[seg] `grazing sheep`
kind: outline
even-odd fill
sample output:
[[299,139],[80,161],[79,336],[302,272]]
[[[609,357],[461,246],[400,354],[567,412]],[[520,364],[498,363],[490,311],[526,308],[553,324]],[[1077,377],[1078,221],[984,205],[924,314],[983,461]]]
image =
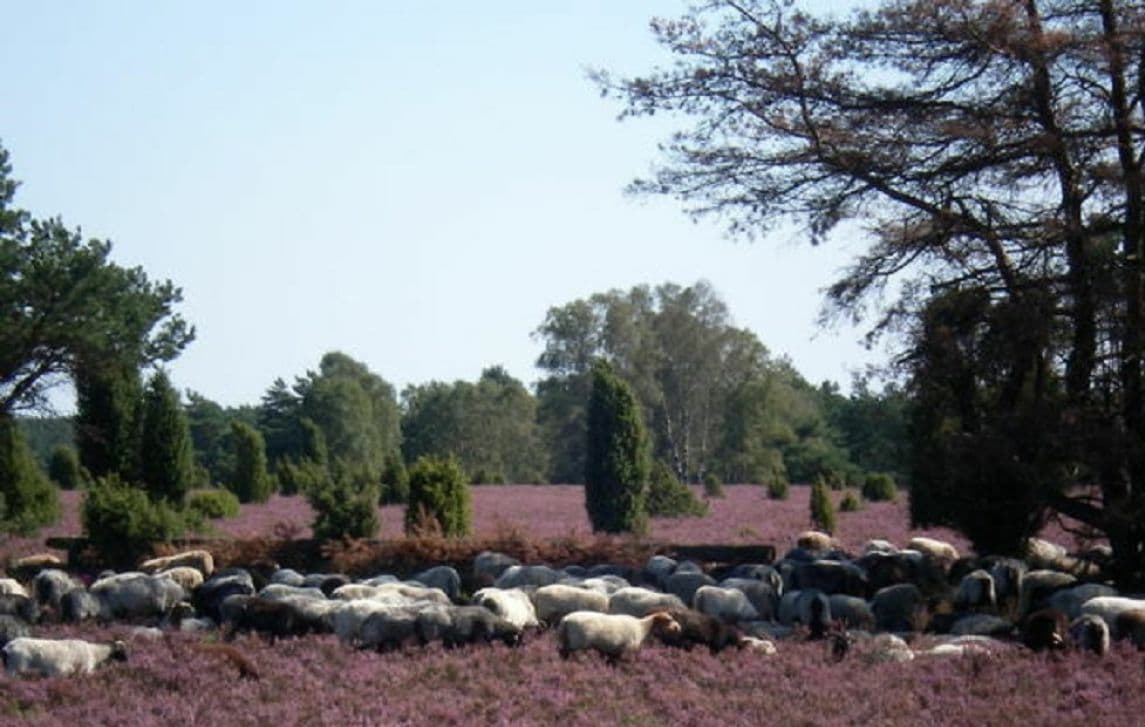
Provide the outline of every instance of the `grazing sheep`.
[[510,566],[519,565],[520,561],[506,554],[490,551],[483,551],[474,558],[473,565],[473,579],[477,586],[482,587],[492,586],[498,577]]
[[257,597],[264,600],[293,600],[299,598],[307,598],[319,600],[327,600],[326,595],[319,588],[294,586],[281,583],[271,583],[257,593]]
[[564,576],[562,572],[545,565],[512,565],[505,569],[494,581],[494,587],[505,590],[515,588],[539,587],[554,584],[560,581]]
[[303,587],[305,577],[297,571],[289,568],[282,568],[273,572],[269,578],[270,584],[277,584],[294,587]]
[[186,593],[191,593],[204,582],[204,577],[201,571],[196,568],[188,566],[177,566],[159,571],[155,575],[168,578],[180,585]]
[[417,636],[417,619],[419,606],[400,606],[371,613],[363,622],[359,632],[357,644],[360,648],[373,648],[379,651],[401,648],[414,640]]
[[1117,615],[1113,631],[1119,639],[1129,639],[1134,646],[1139,649],[1145,649],[1145,609],[1129,609],[1121,612]]
[[690,569],[682,570],[684,564],[666,579],[663,590],[669,594],[675,595],[685,604],[692,603],[696,593],[701,587],[716,585],[717,581],[707,574]]
[[1110,631],[1105,621],[1100,617],[1094,614],[1083,614],[1075,619],[1070,623],[1068,631],[1072,644],[1078,649],[1091,652],[1099,656],[1103,656],[1108,652],[1110,644]]
[[428,587],[437,589],[443,592],[452,603],[459,599],[461,591],[461,582],[460,575],[452,566],[440,565],[420,572],[414,575],[411,579]]
[[783,577],[774,566],[762,564],[741,564],[734,567],[727,574],[725,580],[733,578],[737,579],[756,580],[770,585],[777,597],[783,595],[784,587]]
[[1071,621],[1081,615],[1082,605],[1093,598],[1104,596],[1119,596],[1117,589],[1103,584],[1093,583],[1084,583],[1052,592],[1045,602],[1048,607],[1055,608],[1064,612]]
[[7,569],[10,575],[18,579],[26,582],[34,578],[36,574],[45,569],[63,569],[66,563],[57,556],[50,553],[40,553],[21,557],[10,564]]
[[40,619],[40,608],[36,601],[30,598],[16,594],[0,594],[0,615],[7,615],[17,617],[30,624],[37,623]]
[[1041,651],[1049,649],[1056,650],[1065,648],[1068,629],[1068,620],[1065,614],[1059,610],[1046,608],[1036,611],[1028,616],[1022,624],[1021,635],[1022,644],[1035,651]]
[[752,606],[758,614],[758,619],[769,620],[775,619],[780,599],[779,593],[770,582],[746,578],[735,577],[725,579],[719,583],[720,587],[735,589],[743,592]]
[[651,633],[658,635],[680,633],[681,627],[667,612],[657,612],[641,618],[620,614],[605,614],[594,612],[574,612],[562,618],[557,628],[557,639],[561,656],[566,659],[574,652],[591,649],[600,652],[612,662],[638,650]]
[[9,615],[0,615],[0,647],[12,640],[19,637],[26,637],[31,635],[31,630],[28,623],[22,619]]
[[148,575],[140,572],[128,572],[101,579],[91,586],[90,591],[101,602],[104,613],[111,618],[142,618],[162,616],[175,605],[186,598],[183,588],[174,581],[165,577]]
[[108,617],[103,603],[97,596],[82,588],[76,588],[65,594],[60,604],[60,619],[66,623],[80,623],[95,619],[104,619]]
[[38,572],[32,582],[35,599],[41,607],[46,607],[57,613],[64,594],[82,585],[61,569],[53,568],[47,568]]
[[370,585],[353,583],[341,586],[330,594],[331,598],[337,600],[351,600],[368,599],[398,605],[418,603],[440,603],[447,606],[451,601],[441,589],[427,587],[423,585],[397,582],[390,582],[379,585]]
[[1000,612],[1011,618],[1017,617],[1018,612],[1022,578],[1029,569],[1026,562],[1016,558],[1002,557],[984,559],[984,564],[994,581],[996,601]]
[[473,596],[472,604],[484,607],[505,619],[521,630],[539,627],[540,624],[533,604],[528,594],[520,589],[501,589],[494,587],[479,589]]
[[220,622],[225,621],[220,612],[220,606],[229,597],[236,594],[250,596],[256,592],[253,580],[249,572],[241,569],[226,569],[215,573],[193,592],[193,602],[197,612]]
[[381,612],[397,608],[395,604],[369,599],[355,599],[357,600],[333,601],[333,605],[328,612],[326,618],[333,631],[343,643],[356,644],[359,640],[362,626],[368,617],[374,613]]
[[481,606],[432,606],[421,610],[417,615],[416,624],[418,635],[423,643],[439,640],[448,648],[475,643],[487,643],[497,639],[510,646],[517,646],[520,642],[522,630],[507,620]]
[[790,591],[781,599],[779,609],[779,623],[786,625],[801,624],[809,629],[813,638],[820,638],[824,636],[831,623],[830,601],[827,595],[820,591],[811,589],[807,590]]
[[537,618],[542,624],[555,625],[564,616],[574,611],[591,611],[608,612],[609,596],[602,592],[566,584],[553,584],[538,588],[532,595]]
[[994,581],[990,573],[982,569],[975,569],[961,578],[954,600],[954,609],[961,611],[974,612],[995,611],[997,604]]
[[1062,546],[1040,538],[1032,537],[1025,542],[1025,559],[1033,570],[1048,570],[1067,571],[1070,559],[1067,550]]
[[919,536],[911,539],[908,543],[906,549],[920,552],[933,561],[941,565],[944,570],[949,568],[959,557],[958,551],[951,543],[932,538]]
[[864,555],[872,553],[891,554],[899,552],[899,549],[889,541],[881,539],[871,539],[866,542],[861,550]]
[[352,582],[348,576],[338,573],[331,574],[310,574],[305,577],[303,583],[303,587],[313,587],[318,588],[329,597],[337,590],[342,587],[348,585]]
[[866,575],[861,568],[853,564],[830,560],[816,560],[809,563],[803,563],[796,566],[792,576],[791,589],[796,590],[819,590],[828,595],[839,593],[860,597],[867,596],[868,583]]
[[627,588],[623,588],[610,595],[608,612],[614,614],[624,614],[640,618],[657,611],[665,611],[677,608],[687,608],[686,604],[677,596],[640,587],[635,586]]
[[108,644],[95,643],[77,639],[64,639],[60,640],[19,637],[7,643],[3,649],[3,661],[9,675],[37,674],[50,677],[77,674],[89,674],[97,667],[110,659],[124,661],[127,657],[125,644],[119,640]]
[[204,578],[209,578],[215,571],[213,555],[207,550],[197,549],[183,552],[168,556],[153,558],[140,563],[138,570],[143,573],[152,574],[178,567],[189,567],[198,570]]
[[956,619],[950,627],[949,633],[955,636],[972,636],[1007,637],[1013,635],[1015,629],[1013,623],[1001,617],[991,614],[968,614]]
[[1036,611],[1046,608],[1048,604],[1048,600],[1053,593],[1074,585],[1077,580],[1074,576],[1054,570],[1030,570],[1022,577],[1019,599],[1019,616],[1024,617]]
[[585,589],[596,591],[610,597],[614,593],[623,588],[631,587],[632,584],[626,579],[613,575],[602,575],[600,576],[590,576],[578,582],[572,582],[566,579],[561,582],[566,585],[575,585]]
[[235,647],[228,644],[210,643],[195,644],[195,649],[208,655],[221,657],[225,661],[237,669],[240,678],[259,680],[260,674],[251,661]]
[[881,631],[904,632],[921,630],[925,622],[926,610],[925,602],[921,590],[911,582],[885,587],[876,592],[871,600],[871,608],[875,618],[876,629]]
[[750,621],[760,619],[760,614],[750,601],[745,593],[737,589],[710,585],[705,585],[696,590],[692,603],[692,608],[696,611],[714,618],[724,623],[733,624],[743,621]]
[[866,631],[874,631],[875,619],[869,603],[861,598],[844,594],[834,594],[829,597],[830,614],[834,621],[841,621],[844,627],[848,629],[856,629]]
[[670,630],[658,632],[658,638],[667,645],[688,650],[697,644],[707,646],[711,653],[715,654],[728,647],[741,645],[743,637],[739,630],[722,621],[709,615],[690,609],[684,608],[665,611],[680,626],[679,630]]
[[1138,599],[1126,597],[1110,596],[1098,596],[1087,601],[1081,606],[1080,615],[1093,614],[1102,618],[1110,629],[1114,638],[1119,640],[1124,637],[1117,628],[1117,622],[1119,615],[1127,611],[1145,609],[1145,599]]
[[270,600],[259,597],[245,599],[243,609],[229,622],[225,637],[229,640],[241,632],[256,632],[265,636],[271,640],[326,631],[320,615],[308,612],[296,606],[294,602],[289,600]]

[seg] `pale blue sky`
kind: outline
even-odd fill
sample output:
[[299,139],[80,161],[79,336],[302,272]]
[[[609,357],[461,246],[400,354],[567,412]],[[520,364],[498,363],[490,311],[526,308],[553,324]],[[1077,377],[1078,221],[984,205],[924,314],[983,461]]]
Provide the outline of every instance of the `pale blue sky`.
[[693,225],[675,201],[626,198],[622,187],[657,161],[656,145],[679,123],[666,118],[617,122],[618,104],[603,99],[584,73],[589,65],[632,75],[672,61],[647,30],[651,16],[678,15],[687,3],[676,0],[603,0],[459,2],[51,2],[0,0],[4,39],[0,46],[0,136],[22,185],[16,204],[114,242],[113,259],[175,282],[185,290],[181,313],[198,328],[198,338],[170,368],[174,382],[225,404],[255,403],[276,376],[292,380],[334,348],[357,358],[398,387],[435,380],[475,379],[484,367],[499,363],[528,384],[535,380],[540,343],[530,337],[549,307],[612,288],[708,279],[725,300],[737,325],[752,329],[775,355],[788,355],[808,380],[849,382],[850,372],[886,355],[862,350],[860,329],[816,330],[821,291],[849,256],[838,244],[813,249],[799,233],[776,234],[754,244],[727,240],[715,223]]

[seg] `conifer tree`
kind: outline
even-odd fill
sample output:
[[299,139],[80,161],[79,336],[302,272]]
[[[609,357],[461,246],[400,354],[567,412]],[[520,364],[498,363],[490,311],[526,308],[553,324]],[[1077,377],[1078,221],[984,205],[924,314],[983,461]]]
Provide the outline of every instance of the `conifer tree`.
[[645,491],[650,469],[649,441],[637,402],[629,386],[615,374],[609,364],[600,360],[594,366],[592,373],[592,387],[588,406],[585,487],[585,503],[594,532],[643,532],[647,526],[647,515],[645,507]]

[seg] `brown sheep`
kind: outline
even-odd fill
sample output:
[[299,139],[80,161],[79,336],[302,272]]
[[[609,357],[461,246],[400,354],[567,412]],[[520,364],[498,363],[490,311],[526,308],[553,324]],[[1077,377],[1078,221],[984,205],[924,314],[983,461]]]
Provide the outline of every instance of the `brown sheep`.
[[1128,638],[1138,650],[1145,649],[1145,609],[1131,609],[1122,612],[1117,615],[1115,623],[1115,633],[1118,639]]
[[688,650],[697,644],[706,645],[713,654],[717,653],[730,646],[741,646],[742,637],[738,629],[722,622],[712,616],[687,608],[675,608],[665,612],[681,626],[679,631],[662,631],[658,633],[659,639],[667,645]]
[[1068,628],[1068,619],[1065,613],[1057,609],[1048,608],[1031,613],[1023,623],[1021,631],[1022,642],[1029,648],[1035,651],[1041,651],[1049,649],[1059,650],[1065,647]]

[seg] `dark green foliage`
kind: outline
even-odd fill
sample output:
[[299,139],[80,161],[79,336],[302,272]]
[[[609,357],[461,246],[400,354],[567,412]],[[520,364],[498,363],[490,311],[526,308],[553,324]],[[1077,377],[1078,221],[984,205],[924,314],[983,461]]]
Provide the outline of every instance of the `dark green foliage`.
[[843,513],[856,512],[861,509],[861,504],[860,500],[853,491],[847,491],[847,492],[840,502],[839,508],[839,512]]
[[836,516],[834,507],[831,501],[829,488],[823,479],[819,479],[812,486],[810,502],[810,519],[812,527],[829,534],[833,534],[836,526]]
[[187,528],[187,519],[166,500],[152,500],[144,490],[124,483],[115,475],[95,480],[86,493],[81,513],[85,534],[91,546],[115,563],[132,563],[144,548],[154,542],[167,541],[182,535]]
[[645,505],[645,488],[649,474],[649,443],[637,402],[629,386],[615,374],[606,362],[598,362],[593,368],[592,388],[588,406],[585,488],[586,508],[594,531],[611,533],[628,532],[643,533],[647,527],[647,515]]
[[787,478],[781,475],[773,478],[769,480],[766,486],[769,499],[778,500],[785,500],[789,497],[790,487]]
[[298,424],[301,435],[301,455],[303,459],[307,459],[324,466],[328,465],[330,460],[329,451],[323,430],[311,418],[301,417]]
[[704,475],[703,483],[704,493],[707,498],[722,498],[725,496],[723,482],[718,475],[713,472],[709,472]]
[[380,480],[381,484],[380,504],[384,505],[409,503],[409,476],[401,452],[393,451],[386,455]]
[[187,419],[176,392],[165,373],[157,371],[149,381],[143,402],[139,459],[139,476],[153,499],[161,499],[177,506],[181,505],[194,480],[193,448]]
[[839,394],[837,385],[825,384],[819,388],[828,421],[835,432],[851,463],[860,471],[876,471],[890,473],[894,476],[907,473],[909,466],[908,414],[908,400],[905,392],[893,384],[887,384],[881,392],[872,391],[867,378],[856,376],[852,383],[852,392],[847,398]]
[[280,462],[288,458],[297,461],[306,456],[303,431],[300,422],[301,397],[297,390],[302,385],[300,381],[293,391],[282,378],[277,378],[262,397],[257,412],[257,427],[264,437],[268,463],[277,470]]
[[214,490],[202,490],[190,493],[186,503],[188,510],[196,513],[204,520],[236,517],[240,514],[241,506],[239,499],[231,492],[226,490],[218,489]]
[[305,458],[297,463],[287,458],[279,461],[276,474],[280,492],[285,495],[305,494],[318,487],[322,486],[330,477],[327,467]]
[[71,416],[18,416],[16,420],[22,431],[26,441],[41,465],[48,466],[51,457],[55,449],[60,446],[75,446],[75,430]]
[[893,502],[897,496],[897,488],[893,478],[887,473],[870,473],[865,478],[861,491],[864,499],[874,502]]
[[120,362],[80,362],[74,372],[77,395],[77,413],[75,417],[75,439],[82,466],[96,479],[113,473],[126,481],[137,477],[143,389],[138,367]]
[[57,484],[61,489],[73,490],[84,486],[88,478],[80,464],[78,454],[75,448],[69,445],[57,445],[52,452],[48,466],[48,474],[51,480]]
[[0,414],[44,405],[47,388],[62,376],[73,375],[78,366],[115,360],[133,368],[148,363],[171,360],[193,339],[194,333],[179,316],[172,314],[172,306],[181,300],[181,292],[168,281],[151,283],[141,268],[124,269],[110,261],[110,242],[82,239],[79,231],[68,230],[60,219],[34,220],[26,211],[11,207],[17,184],[11,178],[7,152],[0,147],[0,310],[4,313],[0,331]]
[[405,516],[405,531],[411,533],[438,529],[442,535],[459,538],[470,533],[472,515],[469,489],[466,478],[457,459],[453,457],[422,456],[409,468],[409,500]]
[[44,473],[24,439],[19,426],[10,415],[0,412],[0,527],[3,531],[29,534],[42,526],[55,522],[59,517],[60,511],[57,489]]
[[187,390],[187,403],[184,408],[186,414],[197,464],[206,472],[199,472],[195,478],[195,483],[202,486],[226,482],[233,469],[233,455],[229,443],[231,413],[220,405],[193,391]]
[[487,470],[483,468],[479,468],[470,475],[470,484],[475,485],[482,485],[505,484],[506,480],[505,476],[499,470]]
[[646,508],[648,516],[659,517],[701,517],[707,513],[708,509],[707,505],[698,499],[687,486],[678,480],[670,467],[661,461],[657,461],[652,464],[651,474],[646,497]]
[[307,500],[315,512],[315,518],[312,524],[315,539],[326,540],[371,538],[377,535],[380,525],[377,510],[378,491],[376,485],[358,480],[350,471],[341,472],[336,476],[331,475],[318,465],[306,460],[303,469],[308,477],[312,478],[304,492]]
[[228,485],[242,503],[263,503],[269,499],[273,491],[273,481],[267,470],[265,448],[262,436],[255,428],[243,422],[235,420],[231,424],[232,448],[234,452],[234,468]]

